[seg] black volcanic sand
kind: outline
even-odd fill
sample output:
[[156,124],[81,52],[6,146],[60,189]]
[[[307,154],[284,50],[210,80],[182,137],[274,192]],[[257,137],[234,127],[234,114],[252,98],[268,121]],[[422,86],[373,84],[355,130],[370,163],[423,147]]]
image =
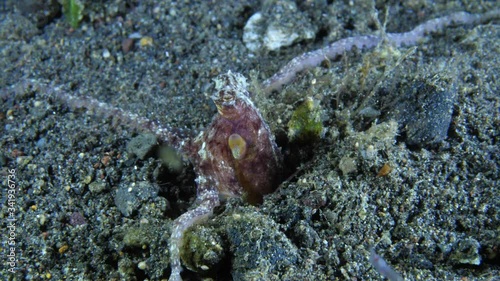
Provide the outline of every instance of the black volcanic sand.
[[[300,74],[294,82],[278,92],[264,94],[258,85],[294,57],[344,37],[378,33],[372,1],[312,1],[298,1],[297,9],[286,17],[307,19],[316,31],[315,38],[273,51],[250,52],[242,42],[243,28],[248,18],[265,7],[258,1],[200,1],[197,5],[182,1],[85,1],[82,19],[77,28],[70,28],[57,1],[6,1],[0,8],[1,91],[0,138],[2,241],[1,280],[166,280],[170,275],[168,241],[173,220],[193,205],[196,193],[194,168],[155,137],[136,130],[133,126],[84,108],[74,109],[54,96],[54,90],[78,97],[90,97],[170,126],[200,132],[217,112],[209,97],[214,76],[231,70],[249,77],[253,99],[268,122],[285,156],[284,180],[276,192],[265,197],[263,205],[253,207],[238,199],[227,200],[207,221],[188,231],[183,262],[195,271],[183,270],[184,280],[383,280],[369,261],[371,247],[407,280],[496,280],[500,274],[500,186],[499,182],[500,152],[500,31],[498,21],[479,26],[452,27],[431,36],[415,47],[395,49],[385,44],[369,51],[354,51]],[[500,6],[492,2],[409,1],[405,4],[377,1],[378,19],[383,23],[387,13],[386,32],[404,32],[424,21],[458,11],[481,13]],[[288,121],[307,96],[313,99],[323,127],[322,134],[300,141],[288,138]],[[13,274],[8,263],[11,252],[17,256]],[[9,197],[8,184],[17,191]]]

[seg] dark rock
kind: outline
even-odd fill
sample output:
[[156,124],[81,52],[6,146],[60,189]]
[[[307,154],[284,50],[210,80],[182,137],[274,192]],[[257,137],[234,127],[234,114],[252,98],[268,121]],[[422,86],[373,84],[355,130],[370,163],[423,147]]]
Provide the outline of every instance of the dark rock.
[[61,11],[60,6],[57,0],[21,0],[19,1],[15,1],[15,6],[20,10],[21,14],[30,19],[39,28],[43,27],[52,21],[59,16]]
[[234,214],[227,217],[226,228],[226,234],[231,246],[230,246],[233,257],[233,271],[232,276],[234,280],[250,280],[254,278],[259,274],[280,276],[284,278],[299,260],[298,250],[284,234],[279,230],[279,226],[270,218],[259,213],[245,210],[244,212]]
[[401,91],[407,96],[403,97],[404,101],[400,102],[397,106],[396,114],[399,123],[403,125],[403,130],[406,134],[406,144],[413,145],[421,146],[437,144],[445,139],[451,122],[453,106],[456,100],[456,88],[453,84],[447,87],[442,85],[444,83],[435,83],[435,81],[417,80]]
[[121,43],[123,53],[126,54],[131,51],[133,50],[134,46],[134,39],[130,38],[127,38],[122,40],[122,45]]
[[73,226],[78,226],[87,224],[87,222],[84,216],[79,212],[73,212],[70,216],[70,224]]
[[130,141],[127,145],[127,151],[131,154],[137,156],[140,160],[144,160],[148,156],[149,156],[157,145],[157,140],[155,135],[151,134],[141,134],[130,140]]
[[155,198],[158,193],[158,187],[148,182],[144,181],[134,184],[123,184],[119,186],[114,200],[117,207],[123,215],[128,217],[137,212],[142,203],[146,201],[151,198]]

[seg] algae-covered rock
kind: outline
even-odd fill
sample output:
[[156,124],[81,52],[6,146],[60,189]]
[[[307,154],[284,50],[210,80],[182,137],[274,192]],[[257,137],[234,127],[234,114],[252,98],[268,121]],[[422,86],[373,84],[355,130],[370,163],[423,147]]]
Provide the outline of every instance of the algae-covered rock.
[[313,98],[308,97],[293,113],[291,118],[288,124],[288,136],[290,141],[293,142],[297,141],[300,142],[307,142],[314,141],[318,139],[323,135],[324,131],[323,125],[321,121],[320,110],[319,104],[312,99]]
[[480,243],[476,240],[471,238],[469,239],[465,239],[460,241],[455,245],[452,253],[450,257],[451,261],[457,264],[461,264],[480,265],[481,263],[481,257],[479,253]]
[[183,245],[180,251],[182,262],[188,269],[200,273],[216,272],[225,256],[226,252],[226,247],[222,238],[213,228],[198,226],[194,226],[190,231],[186,232],[183,241]]
[[258,212],[242,208],[225,218],[225,231],[230,244],[230,249],[232,257],[232,264],[233,270],[232,274],[233,280],[261,280],[257,278],[264,276],[271,279],[280,280],[286,276],[293,276],[295,267],[300,258],[297,249],[285,235],[279,230],[279,226],[269,217]]
[[254,207],[239,207],[218,218],[209,226],[201,224],[190,228],[185,234],[180,252],[183,265],[190,270],[194,271],[205,277],[222,276],[229,277],[226,267],[231,267],[230,277],[234,280],[259,280],[264,276],[268,280],[286,280],[290,276],[297,276],[297,269],[301,261],[298,249],[285,235],[271,218],[258,212]]
[[146,225],[142,225],[139,227],[131,227],[127,229],[126,228],[125,234],[123,240],[124,245],[130,247],[137,247],[141,248],[145,246],[145,245],[149,245],[153,240],[154,242],[154,236],[151,227],[145,226]]

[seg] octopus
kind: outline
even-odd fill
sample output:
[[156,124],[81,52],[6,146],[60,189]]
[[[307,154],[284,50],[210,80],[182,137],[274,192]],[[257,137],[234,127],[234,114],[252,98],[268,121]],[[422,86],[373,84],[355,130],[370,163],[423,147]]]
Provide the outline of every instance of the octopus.
[[175,219],[170,241],[170,252],[171,272],[169,281],[182,280],[180,275],[182,268],[180,257],[180,249],[185,231],[194,224],[201,221],[211,215],[214,208],[220,205],[221,199],[232,197],[241,197],[246,201],[252,204],[257,204],[262,202],[263,195],[273,192],[277,184],[282,166],[282,155],[267,124],[258,110],[250,99],[246,79],[240,74],[230,72],[220,75],[215,80],[215,92],[211,97],[217,108],[218,112],[206,130],[202,132],[191,142],[181,145],[187,153],[197,175],[197,197],[198,205]]
[[[60,87],[52,87],[41,84],[39,91],[62,102],[73,109],[85,109],[105,118],[111,117],[118,122],[140,131],[153,132],[160,140],[188,158],[193,165],[197,184],[196,206],[174,220],[169,242],[171,273],[169,280],[181,280],[182,265],[180,259],[180,250],[185,232],[191,226],[209,217],[215,208],[226,198],[241,198],[252,205],[262,203],[263,196],[274,191],[278,184],[281,176],[283,158],[269,127],[259,111],[250,99],[250,94],[247,89],[248,85],[243,75],[230,71],[215,78],[215,91],[211,98],[215,104],[218,112],[205,130],[194,136],[187,130],[172,127],[108,104],[89,97],[79,97],[69,94]],[[31,87],[31,82],[27,80],[25,87]]]

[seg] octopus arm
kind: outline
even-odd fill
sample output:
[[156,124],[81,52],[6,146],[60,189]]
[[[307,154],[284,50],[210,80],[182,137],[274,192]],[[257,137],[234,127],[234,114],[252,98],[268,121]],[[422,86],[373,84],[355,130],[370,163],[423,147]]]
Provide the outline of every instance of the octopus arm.
[[182,268],[180,258],[180,249],[182,245],[182,241],[185,231],[191,226],[202,221],[211,215],[214,208],[220,205],[219,194],[215,186],[210,184],[210,180],[203,176],[199,176],[197,180],[198,182],[198,188],[197,201],[200,202],[197,207],[184,213],[174,221],[174,224],[170,239],[170,253],[171,273],[169,281],[183,281],[180,275]]

